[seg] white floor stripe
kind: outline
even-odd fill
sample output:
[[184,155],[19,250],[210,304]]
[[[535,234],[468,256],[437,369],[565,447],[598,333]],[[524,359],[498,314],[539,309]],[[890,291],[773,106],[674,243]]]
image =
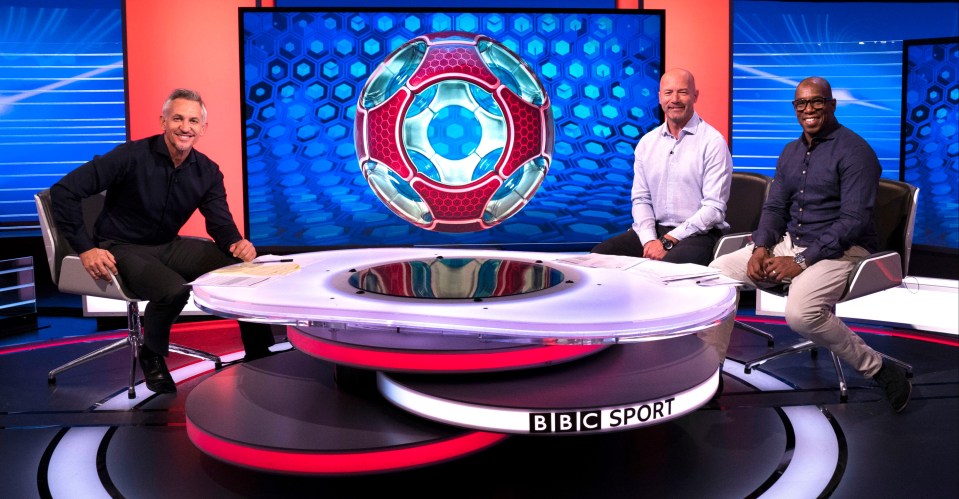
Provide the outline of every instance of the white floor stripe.
[[51,457],[47,472],[49,489],[54,499],[62,498],[69,499],[106,498],[110,497],[102,485],[98,476],[96,464],[97,450],[109,427],[76,427],[68,430],[57,445]]
[[[761,497],[766,498],[799,498],[818,497],[826,488],[833,475],[839,460],[839,443],[834,429],[818,407],[814,406],[797,406],[782,408],[793,427],[795,438],[795,447],[792,459],[781,476]],[[761,390],[793,390],[791,386],[770,375],[754,369],[750,374],[744,373],[744,364],[728,359],[723,363],[725,372]]]

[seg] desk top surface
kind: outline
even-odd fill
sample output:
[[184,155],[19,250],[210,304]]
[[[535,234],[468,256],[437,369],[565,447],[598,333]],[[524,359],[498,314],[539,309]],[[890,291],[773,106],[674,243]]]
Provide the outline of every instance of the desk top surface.
[[[279,324],[321,326],[336,328],[368,328],[415,333],[467,335],[502,340],[556,343],[601,343],[649,340],[699,331],[735,313],[737,290],[732,286],[663,285],[660,281],[615,269],[586,267],[563,262],[573,254],[442,248],[373,248],[316,252],[283,256],[299,265],[299,269],[286,275],[273,276],[253,286],[193,285],[193,296],[198,307],[213,314]],[[358,289],[356,276],[375,268],[404,267],[403,262],[453,261],[461,264],[472,258],[479,262],[514,262],[513,269],[545,269],[547,284],[503,296],[484,294],[466,295],[474,297],[431,298],[387,295]],[[417,277],[420,287],[440,296],[463,296],[442,291],[454,281],[462,294],[463,282],[479,279],[479,265],[460,265],[463,269],[460,275],[446,267],[442,273],[421,269]],[[464,287],[471,290],[483,286],[473,283]]]

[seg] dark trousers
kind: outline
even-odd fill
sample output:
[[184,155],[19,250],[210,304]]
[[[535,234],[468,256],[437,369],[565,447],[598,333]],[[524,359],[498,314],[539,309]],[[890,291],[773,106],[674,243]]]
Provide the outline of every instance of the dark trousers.
[[[190,288],[187,284],[205,273],[240,261],[223,252],[209,240],[190,238],[179,238],[169,243],[153,246],[126,244],[107,241],[100,245],[114,255],[119,273],[125,286],[138,297],[149,301],[143,315],[144,344],[150,351],[166,356],[168,352],[171,327],[189,300]],[[241,337],[246,353],[262,352],[275,342],[269,325],[239,321]]]
[[[663,261],[675,263],[691,263],[703,265],[707,265],[712,261],[715,246],[722,234],[721,230],[715,228],[704,234],[698,234],[690,236],[676,243],[672,249],[666,253]],[[637,234],[630,228],[625,232],[601,242],[591,249],[592,253],[638,257],[643,257],[643,247]],[[656,229],[660,238],[674,228],[657,224]]]

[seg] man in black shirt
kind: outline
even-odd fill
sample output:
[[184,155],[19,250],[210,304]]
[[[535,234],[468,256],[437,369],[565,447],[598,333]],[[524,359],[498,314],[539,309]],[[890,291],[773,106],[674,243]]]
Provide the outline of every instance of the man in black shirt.
[[[228,207],[222,173],[217,164],[193,147],[206,130],[206,109],[198,93],[178,88],[164,102],[160,119],[162,134],[123,144],[75,169],[50,188],[54,219],[93,279],[109,279],[109,275],[120,273],[126,286],[138,296],[149,301],[144,314],[144,343],[139,356],[147,387],[157,393],[175,393],[176,387],[163,359],[168,353],[170,329],[189,299],[190,289],[186,284],[207,272],[236,262],[253,260],[256,256],[255,247],[239,233]],[[240,322],[241,334],[247,359],[266,356],[274,340],[269,326]],[[95,224],[92,239],[88,234],[80,209],[81,199],[106,191],[104,208]],[[177,236],[180,230],[197,208],[206,219],[206,229],[215,242]]]
[[878,242],[873,213],[881,170],[877,155],[864,139],[839,123],[835,117],[836,103],[826,79],[811,77],[799,83],[792,103],[803,132],[800,138],[787,144],[779,157],[773,182],[757,229],[752,235],[753,244],[717,259],[710,264],[728,276],[762,288],[790,281],[785,313],[789,327],[801,335],[830,350],[864,375],[875,379],[896,411],[904,409],[909,400],[911,385],[903,371],[893,363],[886,361],[837,317],[833,311],[844,290],[849,274],[857,263],[876,249]]

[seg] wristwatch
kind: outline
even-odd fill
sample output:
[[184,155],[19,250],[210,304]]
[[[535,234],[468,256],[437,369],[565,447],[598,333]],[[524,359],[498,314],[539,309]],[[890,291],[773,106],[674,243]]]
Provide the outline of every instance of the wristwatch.
[[674,243],[669,239],[664,236],[659,239],[664,249],[664,250],[668,251],[672,249],[674,245]]
[[794,261],[802,270],[806,270],[807,266],[805,258],[803,254],[799,253],[794,256]]

